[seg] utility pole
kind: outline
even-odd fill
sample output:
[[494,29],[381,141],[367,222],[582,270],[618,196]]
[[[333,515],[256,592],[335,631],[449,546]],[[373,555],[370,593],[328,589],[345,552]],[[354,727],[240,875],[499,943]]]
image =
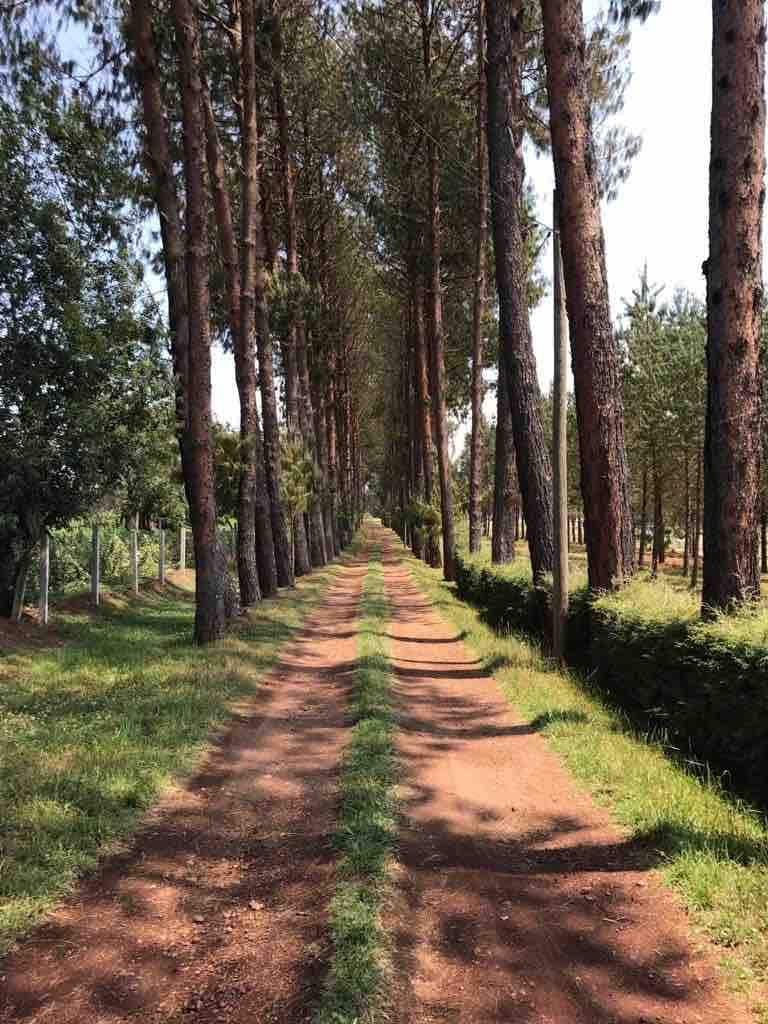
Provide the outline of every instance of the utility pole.
[[552,604],[553,622],[553,654],[556,661],[562,663],[564,658],[565,639],[564,635],[569,603],[567,457],[567,361],[568,327],[563,280],[563,271],[560,241],[560,215],[558,194],[556,189],[553,194],[554,346],[553,417],[553,488],[554,562]]

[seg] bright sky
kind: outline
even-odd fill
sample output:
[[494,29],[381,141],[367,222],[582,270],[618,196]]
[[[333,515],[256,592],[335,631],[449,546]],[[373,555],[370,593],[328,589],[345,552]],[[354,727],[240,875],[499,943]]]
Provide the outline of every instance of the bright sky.
[[[615,318],[622,310],[622,299],[630,297],[644,262],[648,261],[650,281],[665,285],[669,296],[678,285],[703,295],[701,265],[707,255],[708,185],[711,46],[711,6],[708,0],[662,0],[662,9],[644,25],[634,26],[631,50],[632,77],[621,121],[632,131],[642,135],[643,147],[619,196],[603,210],[612,312]],[[214,409],[218,418],[235,424],[240,418],[231,357],[217,351],[214,357]],[[532,324],[541,388],[548,391],[552,375],[552,295],[548,295],[533,315]],[[538,158],[530,161],[529,172],[537,192],[540,221],[551,224],[551,196],[554,179],[550,158]],[[590,18],[601,6],[599,0],[585,0],[585,17]],[[548,245],[542,256],[545,272],[551,273],[552,250]],[[461,426],[454,440],[454,452],[460,451],[466,426]],[[494,402],[488,402],[487,414],[494,415]]]

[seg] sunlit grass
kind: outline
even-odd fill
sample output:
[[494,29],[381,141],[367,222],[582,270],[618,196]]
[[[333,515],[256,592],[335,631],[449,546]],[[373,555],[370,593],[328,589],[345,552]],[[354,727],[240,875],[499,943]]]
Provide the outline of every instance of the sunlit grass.
[[135,830],[142,813],[155,802],[174,777],[192,770],[212,730],[229,719],[233,700],[253,693],[261,675],[271,666],[283,644],[293,635],[336,571],[333,566],[300,581],[298,587],[256,607],[243,619],[238,632],[216,648],[200,649],[191,644],[194,607],[189,594],[170,586],[164,595],[151,592],[134,601],[126,598],[108,599],[98,612],[90,612],[84,602],[57,615],[56,628],[65,645],[47,649],[6,651],[0,659],[0,951],[5,951],[14,938],[34,924],[106,850]]
[[697,924],[720,949],[727,982],[749,995],[756,983],[768,980],[768,830],[765,819],[754,809],[727,796],[715,782],[700,779],[666,757],[662,747],[632,729],[625,718],[607,705],[580,678],[553,670],[536,648],[513,636],[499,636],[481,622],[476,610],[455,598],[452,585],[445,584],[438,573],[412,558],[408,563],[419,585],[431,596],[439,612],[462,633],[523,717],[541,731],[575,777],[613,813],[614,819],[656,856],[662,877],[679,895]]
[[396,831],[396,816],[393,789],[395,780],[394,727],[390,690],[391,677],[385,633],[388,617],[381,565],[375,556],[371,559],[362,594],[357,664],[350,708],[354,724],[343,762],[340,789],[340,815],[336,838],[341,855],[337,870],[339,880],[330,910],[333,951],[329,977],[318,1016],[318,1024],[351,1024],[369,1020],[382,999],[386,965],[386,940],[380,920],[380,908],[385,891]]
[[[762,600],[733,612],[716,615],[712,620],[700,623],[701,603],[700,587],[693,591],[678,567],[664,569],[653,579],[648,569],[639,570],[635,578],[617,592],[601,596],[596,604],[636,619],[656,623],[697,623],[696,628],[704,634],[726,642],[768,646],[768,587],[764,587],[765,593]],[[484,537],[480,553],[468,554],[468,522],[462,519],[457,526],[457,547],[465,563],[490,570],[504,579],[520,579],[530,581],[532,577],[527,541],[521,539],[516,545],[516,557],[512,563],[492,565],[490,539]],[[587,585],[586,550],[577,546],[569,555],[569,585],[572,592]]]

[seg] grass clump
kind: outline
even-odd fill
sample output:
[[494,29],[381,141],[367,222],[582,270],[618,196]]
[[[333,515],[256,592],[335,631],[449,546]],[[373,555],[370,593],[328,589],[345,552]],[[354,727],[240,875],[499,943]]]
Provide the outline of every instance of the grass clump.
[[[512,635],[500,636],[481,621],[477,611],[456,598],[454,588],[415,558],[408,563],[420,586],[432,599],[437,610],[460,631],[523,717],[543,734],[573,774],[601,803],[609,807],[632,841],[642,843],[656,863],[665,882],[677,892],[696,923],[720,949],[727,982],[747,995],[768,979],[768,829],[764,817],[748,805],[729,797],[714,779],[702,778],[666,756],[660,743],[632,728],[627,717],[610,706],[580,677],[553,670],[536,648]],[[765,1014],[767,1007],[755,1007]]]
[[380,921],[380,909],[387,887],[388,870],[396,835],[396,813],[393,789],[395,781],[394,724],[391,697],[391,677],[385,632],[388,616],[380,562],[373,557],[363,587],[356,673],[351,699],[351,712],[354,724],[342,767],[340,816],[335,839],[341,854],[337,869],[338,883],[330,908],[333,953],[329,978],[318,1016],[318,1024],[354,1024],[372,1019],[382,1000],[385,971],[385,936]]
[[332,567],[301,581],[298,587],[249,611],[239,630],[215,648],[201,649],[191,643],[194,609],[190,591],[170,584],[163,593],[150,592],[135,600],[108,596],[98,611],[81,601],[56,614],[56,630],[64,645],[33,650],[7,648],[0,658],[0,953],[7,951],[15,938],[32,927],[115,842],[127,838],[173,778],[194,769],[212,729],[227,722],[234,699],[248,696],[318,599],[336,570]]

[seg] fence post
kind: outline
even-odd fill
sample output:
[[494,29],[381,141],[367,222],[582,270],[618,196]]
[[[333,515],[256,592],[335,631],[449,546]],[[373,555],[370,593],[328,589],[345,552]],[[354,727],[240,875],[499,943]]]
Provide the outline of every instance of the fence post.
[[91,569],[91,594],[94,605],[98,606],[100,603],[100,528],[95,523],[92,527],[92,546]]
[[162,520],[160,520],[159,529],[159,582],[161,586],[164,586],[166,581],[165,562],[165,531]]
[[179,548],[180,552],[179,557],[179,569],[183,572],[186,568],[186,527],[183,523],[180,527],[179,544]]
[[47,626],[49,621],[49,589],[50,567],[50,537],[47,531],[46,531],[41,542],[40,561],[40,587],[39,610],[39,620],[41,625]]
[[139,595],[139,513],[136,512],[133,525],[131,529],[130,546],[130,551],[133,591],[135,595]]

